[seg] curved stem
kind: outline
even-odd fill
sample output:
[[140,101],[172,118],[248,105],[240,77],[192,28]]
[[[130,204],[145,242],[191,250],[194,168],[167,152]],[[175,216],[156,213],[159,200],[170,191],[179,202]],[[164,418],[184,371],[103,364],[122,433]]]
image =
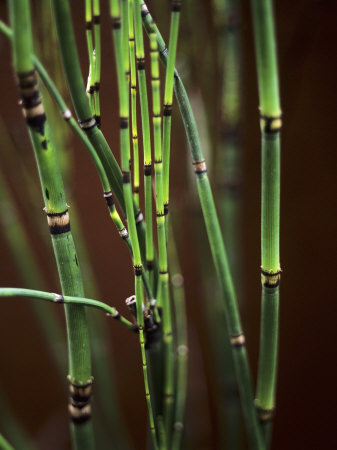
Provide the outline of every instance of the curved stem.
[[112,307],[100,301],[92,299],[58,294],[37,290],[18,288],[5,287],[0,289],[0,297],[4,298],[17,297],[29,298],[47,301],[59,304],[65,304],[86,306],[101,310],[118,321],[130,330],[136,330],[135,326],[125,318],[119,314],[115,307]]

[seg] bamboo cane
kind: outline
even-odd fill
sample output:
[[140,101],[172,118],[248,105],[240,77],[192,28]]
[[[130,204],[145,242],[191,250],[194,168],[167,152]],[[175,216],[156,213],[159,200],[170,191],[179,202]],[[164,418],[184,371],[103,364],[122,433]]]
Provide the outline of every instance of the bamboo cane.
[[[19,87],[23,110],[30,133],[38,166],[48,223],[53,245],[63,293],[67,295],[83,295],[82,281],[75,249],[70,230],[70,221],[64,194],[62,178],[58,170],[57,158],[50,139],[48,125],[37,85],[36,75],[32,60],[32,41],[29,4],[26,0],[13,0],[9,2],[10,14],[13,30],[13,49],[14,65],[19,81]],[[89,338],[85,310],[83,306],[65,306],[69,351],[69,373],[71,401],[69,405],[69,411],[72,422],[72,430],[74,443],[77,448],[89,449],[94,447],[93,433],[90,418],[91,411],[90,402],[90,394],[92,386]]]
[[[143,294],[141,279],[142,271],[142,264],[136,226],[136,222],[134,218],[129,165],[130,155],[129,114],[129,104],[128,87],[125,75],[124,50],[126,43],[123,43],[123,36],[128,36],[123,31],[123,27],[128,27],[128,15],[120,16],[120,9],[118,0],[110,0],[110,9],[113,33],[119,94],[120,116],[120,135],[121,157],[123,176],[123,188],[126,211],[133,251],[133,259],[135,279],[136,313],[139,332],[145,391],[149,417],[152,440],[155,449],[158,449],[157,438],[152,406],[151,395],[149,388],[147,363],[145,349],[144,329]],[[145,314],[149,313],[145,310]]]
[[277,367],[279,290],[281,270],[280,266],[279,243],[280,199],[280,134],[282,123],[281,116],[276,48],[272,1],[268,0],[257,1],[253,0],[251,4],[252,10],[254,30],[260,105],[260,120],[262,139],[262,199],[261,222],[261,265],[262,299],[260,349],[256,398],[256,404],[260,419],[267,429],[272,418],[275,405],[276,371]]
[[[245,344],[245,338],[242,330],[236,298],[221,232],[205,163],[192,110],[185,89],[177,71],[175,71],[175,93],[179,106],[190,148],[197,183],[198,191],[213,259],[222,293],[228,326],[228,332],[231,343],[236,373],[242,405],[244,413],[247,431],[252,448],[259,449],[264,448],[254,405],[252,384]],[[146,5],[143,2],[142,7],[143,24],[148,33],[154,25],[162,63],[167,64],[167,49],[164,41],[158,29],[155,25]]]

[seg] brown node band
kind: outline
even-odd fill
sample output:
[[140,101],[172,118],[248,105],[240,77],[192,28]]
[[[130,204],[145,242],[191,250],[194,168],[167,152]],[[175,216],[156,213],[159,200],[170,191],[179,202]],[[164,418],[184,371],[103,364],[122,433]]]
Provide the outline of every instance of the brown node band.
[[121,18],[119,17],[112,17],[111,20],[112,27],[113,29],[117,29],[121,28]]
[[92,117],[87,119],[80,121],[82,120],[79,120],[79,124],[82,129],[86,131],[96,126],[96,121],[94,117]]
[[159,274],[164,275],[168,274],[168,273],[167,269],[166,271],[159,271]]
[[180,12],[181,8],[181,0],[172,0],[172,12]]
[[123,129],[127,129],[128,127],[129,121],[128,117],[120,117],[120,128]]
[[260,120],[262,129],[264,133],[269,134],[274,134],[279,133],[282,127],[282,114],[275,116],[269,116],[262,114],[260,114]]
[[86,30],[92,30],[92,22],[90,21],[86,21]]
[[239,333],[241,334],[235,334],[231,335],[230,342],[231,340],[231,345],[236,348],[240,348],[244,346],[245,346],[245,337],[243,333]]
[[70,396],[73,401],[80,402],[85,403],[83,402],[88,402],[92,393],[92,391],[93,377],[84,384],[77,384],[70,381],[70,376],[67,377],[69,381],[70,382],[69,387]]
[[274,416],[275,409],[274,408],[268,409],[263,408],[257,405],[256,408],[256,410],[258,414],[258,416],[261,422],[267,422],[272,420]]
[[166,215],[165,212],[158,212],[157,214],[156,212],[156,217],[164,217]]
[[276,272],[271,272],[265,271],[261,266],[261,282],[263,286],[267,287],[274,288],[278,287],[280,283],[281,275],[282,270],[280,269]]
[[147,270],[153,270],[153,260],[147,260],[146,262],[146,266]]
[[145,68],[145,58],[137,58],[137,69],[140,70],[144,70]]
[[164,203],[164,214],[167,215],[169,211],[169,203]]
[[142,274],[142,265],[135,265],[134,268],[134,272],[135,276],[141,276]]
[[147,6],[143,3],[141,6],[141,14],[144,19],[148,13],[149,15],[149,12]]
[[144,176],[151,176],[152,172],[152,168],[151,164],[147,165],[144,165]]
[[130,172],[128,171],[122,171],[122,180],[124,184],[130,183]]
[[93,95],[95,91],[95,86],[93,85],[91,85],[89,89],[90,90],[86,92],[89,93],[91,95]]
[[172,104],[164,104],[163,107],[163,115],[166,116],[171,116],[172,114]]
[[96,81],[95,84],[95,90],[98,92],[100,88],[100,82]]
[[138,194],[140,190],[139,187],[140,186],[134,186],[133,191],[134,193]]
[[68,210],[67,210],[60,213],[50,213],[46,212],[47,216],[47,220],[50,232],[52,235],[56,235],[66,233],[70,231],[70,220],[68,212]]
[[195,161],[191,164],[193,164],[195,173],[198,174],[206,173],[207,172],[207,168],[205,160],[200,160],[202,161]]
[[128,232],[126,228],[124,227],[118,231],[121,238],[125,240],[128,236]]
[[100,24],[100,15],[94,15],[93,18],[93,23],[96,25]]
[[112,192],[110,191],[108,192],[104,192],[104,197],[108,206],[108,207],[112,207],[114,204],[113,195],[112,197]]
[[133,38],[132,36],[130,39],[129,37],[129,42],[134,42],[135,40],[134,36]]

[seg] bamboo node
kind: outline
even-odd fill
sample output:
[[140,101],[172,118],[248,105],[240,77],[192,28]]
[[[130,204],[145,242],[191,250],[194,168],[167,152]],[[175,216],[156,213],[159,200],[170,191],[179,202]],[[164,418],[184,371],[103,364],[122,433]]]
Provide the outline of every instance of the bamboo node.
[[62,115],[63,117],[66,121],[69,121],[72,116],[72,114],[70,110],[68,109],[64,109],[66,110],[62,111]]
[[141,276],[142,274],[142,265],[134,265],[134,272],[135,276]]
[[182,422],[176,422],[174,425],[175,432],[176,431],[182,431],[184,428],[184,426]]
[[55,296],[54,301],[56,303],[64,303],[64,299],[63,295],[55,293],[52,294]]
[[195,161],[192,163],[194,167],[194,170],[197,175],[202,174],[207,172],[207,168],[205,160],[200,160],[202,161]]
[[128,236],[128,232],[126,228],[124,226],[122,229],[118,231],[120,236],[122,239],[126,239]]
[[152,165],[150,164],[144,164],[144,176],[151,176],[152,172]]
[[282,126],[282,112],[278,115],[270,116],[260,113],[260,122],[262,131],[267,134],[275,134],[279,132],[281,130]]
[[233,334],[230,339],[231,343],[232,346],[236,348],[240,348],[244,346],[245,346],[245,337],[243,333],[239,333],[241,334]]
[[135,58],[137,59],[137,69],[140,70],[144,70],[145,68],[145,58],[143,57],[139,58]]
[[129,124],[129,120],[128,117],[120,117],[120,128],[123,129],[127,129]]
[[255,400],[256,412],[257,410],[258,416],[261,422],[267,422],[272,420],[274,416],[275,410],[275,408],[266,409],[258,405],[258,400]]
[[181,8],[181,0],[172,0],[172,12],[180,12]]
[[112,27],[113,29],[117,29],[121,28],[121,18],[119,17],[111,17],[111,21]]
[[144,19],[148,13],[149,14],[148,8],[147,8],[146,4],[143,3],[141,6],[141,14]]
[[274,288],[278,287],[280,285],[281,273],[282,271],[280,267],[277,272],[269,271],[265,271],[261,266],[261,282],[263,286]]
[[82,129],[84,130],[88,130],[96,126],[96,121],[94,117],[91,117],[91,118],[83,120],[84,121],[79,120],[79,124]]
[[171,116],[172,114],[172,104],[165,104],[164,102],[163,109],[163,115],[166,116]]

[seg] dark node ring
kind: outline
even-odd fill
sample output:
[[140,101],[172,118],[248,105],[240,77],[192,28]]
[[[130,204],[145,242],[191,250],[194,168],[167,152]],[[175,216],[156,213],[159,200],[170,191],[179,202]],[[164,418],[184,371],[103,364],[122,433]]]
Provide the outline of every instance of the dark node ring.
[[123,129],[127,129],[129,124],[129,120],[128,117],[120,117],[120,128]]
[[207,168],[205,160],[204,159],[200,161],[195,161],[192,163],[194,167],[194,170],[197,175],[208,172],[207,171]]
[[93,18],[93,23],[96,25],[100,24],[100,15],[94,15]]
[[263,121],[263,132],[267,134],[275,134],[279,132],[281,130],[282,126],[282,114],[281,114],[277,116],[269,116],[262,114],[260,114],[260,120]]
[[128,171],[122,171],[122,180],[124,184],[130,183],[130,172]]
[[89,118],[84,120],[79,120],[80,127],[85,130],[88,130],[95,127],[96,125],[96,121],[94,117]]
[[151,164],[149,165],[144,165],[144,175],[147,176],[151,176],[152,172],[152,168]]
[[86,21],[86,30],[92,30],[92,22],[90,21]]
[[172,0],[172,12],[180,12],[181,8],[181,1],[179,0]]
[[149,13],[147,6],[143,3],[141,6],[141,14],[144,19]]
[[272,420],[274,416],[275,410],[274,408],[270,409],[266,409],[256,405],[256,410],[258,414],[260,421],[261,422],[265,423],[270,421]]
[[159,212],[161,213],[156,213],[156,217],[164,217],[166,215],[165,212]]
[[136,265],[135,264],[134,269],[135,276],[141,276],[142,274],[142,267],[143,266],[139,265],[140,266]]
[[243,333],[239,333],[241,334],[235,334],[231,335],[230,340],[233,347],[238,349],[244,347],[245,345],[245,337]]
[[164,214],[167,215],[169,211],[169,204],[168,203],[164,203]]
[[163,107],[163,115],[166,116],[171,116],[172,114],[172,104],[164,104]]
[[119,17],[112,17],[111,20],[112,27],[113,29],[117,29],[121,28],[121,18]]
[[140,70],[144,70],[145,68],[145,58],[137,58],[137,69]]
[[48,217],[60,217],[66,214],[67,214],[69,207],[68,205],[67,207],[64,211],[60,212],[48,212],[45,206],[43,209],[44,211]]
[[146,266],[147,270],[153,270],[153,260],[147,260],[146,262]]
[[261,268],[261,277],[262,285],[266,287],[273,288],[277,288],[280,284],[281,274],[282,270],[280,269],[279,271],[271,273],[271,272],[264,271],[262,267]]

